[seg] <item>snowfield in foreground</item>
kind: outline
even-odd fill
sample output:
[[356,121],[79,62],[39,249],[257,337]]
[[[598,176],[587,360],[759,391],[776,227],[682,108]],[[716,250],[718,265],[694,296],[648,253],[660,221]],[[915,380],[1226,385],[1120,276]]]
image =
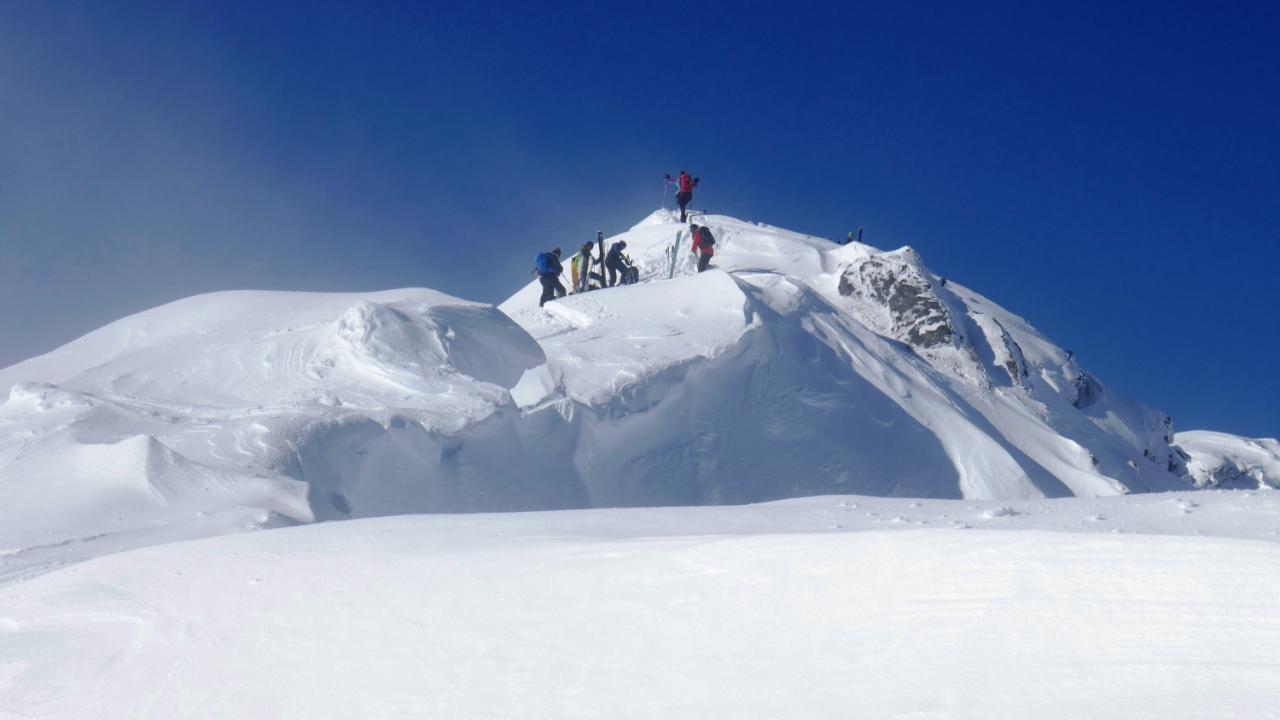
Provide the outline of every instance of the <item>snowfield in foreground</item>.
[[[1271,718],[1280,716],[1280,613],[1280,546],[1274,542],[1280,503],[1272,493],[1191,493],[1009,504],[826,497],[742,507],[597,510],[495,515],[413,516],[329,523],[161,546],[100,558],[0,589],[0,718],[714,718]],[[1217,531],[1272,540],[1195,537]]]

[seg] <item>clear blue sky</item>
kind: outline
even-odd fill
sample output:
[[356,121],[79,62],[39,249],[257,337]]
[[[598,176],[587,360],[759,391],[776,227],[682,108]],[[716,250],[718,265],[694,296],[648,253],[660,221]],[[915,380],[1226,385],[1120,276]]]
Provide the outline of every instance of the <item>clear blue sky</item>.
[[243,287],[324,290],[427,286],[472,299],[499,301],[525,280],[535,250],[627,228],[660,204],[662,174],[684,167],[703,177],[699,207],[831,237],[863,225],[872,245],[915,245],[931,267],[1024,315],[1113,387],[1172,413],[1178,426],[1280,436],[1280,325],[1275,280],[1280,259],[1280,11],[1275,3],[668,3],[71,2],[7,0],[0,13],[0,366],[42,352],[121,315],[197,292]]

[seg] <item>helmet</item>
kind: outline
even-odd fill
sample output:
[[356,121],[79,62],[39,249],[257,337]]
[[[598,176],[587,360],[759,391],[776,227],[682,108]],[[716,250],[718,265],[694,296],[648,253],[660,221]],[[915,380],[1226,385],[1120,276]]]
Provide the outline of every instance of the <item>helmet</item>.
[[553,249],[552,253],[555,255],[560,256],[562,253],[560,248],[558,247],[557,247]]

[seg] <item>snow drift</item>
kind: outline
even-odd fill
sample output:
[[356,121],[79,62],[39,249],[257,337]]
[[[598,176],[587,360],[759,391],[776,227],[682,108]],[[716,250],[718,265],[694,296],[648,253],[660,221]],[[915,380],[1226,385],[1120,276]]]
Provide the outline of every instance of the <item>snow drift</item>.
[[496,308],[421,289],[359,294],[227,292],[189,298],[120,320],[45,355],[0,371],[0,551],[29,558],[57,545],[87,556],[151,541],[321,520],[405,513],[751,502],[826,493],[1003,499],[1102,495],[1190,487],[1183,452],[1173,447],[1171,419],[1110,389],[1024,320],[974,292],[934,275],[912,248],[883,251],[719,216],[699,216],[719,240],[712,271],[696,274],[685,227],[661,210],[608,242],[624,240],[642,272],[642,284],[570,296],[539,309],[535,282]]
[[[508,391],[526,369],[542,364],[545,355],[532,339],[498,310],[424,289],[366,294],[232,292],[192,297],[120,320],[50,353],[0,371],[0,385],[9,390],[0,410],[0,548],[37,556],[46,548],[70,545],[86,555],[165,539],[363,514],[568,503],[528,497],[509,486],[510,473],[492,473],[495,463],[524,455],[518,412]],[[467,448],[456,438],[468,430]]]

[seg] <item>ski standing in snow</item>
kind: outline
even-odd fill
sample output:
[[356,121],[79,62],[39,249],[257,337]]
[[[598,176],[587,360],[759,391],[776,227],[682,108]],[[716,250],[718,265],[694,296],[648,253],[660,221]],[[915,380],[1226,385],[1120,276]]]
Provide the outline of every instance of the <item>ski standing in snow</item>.
[[597,261],[600,266],[599,278],[600,286],[604,288],[604,271],[605,249],[604,238],[602,230],[597,230],[598,259]]
[[566,290],[560,280],[563,269],[560,261],[561,249],[557,247],[551,251],[538,254],[535,259],[537,272],[543,289],[539,304],[540,308],[549,300],[562,297],[566,294]]
[[681,244],[683,236],[683,230],[677,231],[675,240],[668,250],[668,264],[667,279],[673,279],[679,255],[679,248]]
[[593,242],[583,243],[579,253],[573,259],[573,269],[574,293],[581,293],[590,290],[591,268],[593,262],[592,251]]

